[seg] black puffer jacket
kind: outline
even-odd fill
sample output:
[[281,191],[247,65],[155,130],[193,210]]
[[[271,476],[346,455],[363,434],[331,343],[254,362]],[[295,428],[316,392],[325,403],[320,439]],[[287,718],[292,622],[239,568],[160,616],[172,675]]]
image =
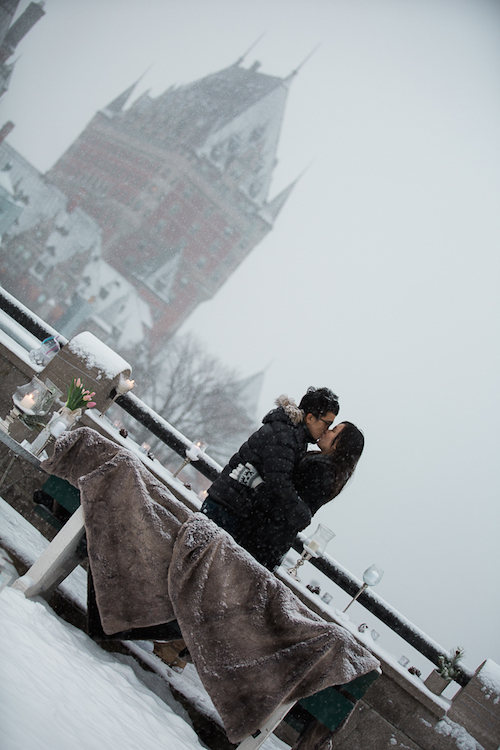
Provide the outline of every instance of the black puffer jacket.
[[229,477],[229,473],[241,463],[251,463],[264,480],[268,502],[279,514],[290,519],[294,523],[307,525],[312,515],[307,505],[300,497],[293,483],[293,472],[300,460],[305,455],[308,442],[314,442],[303,420],[303,413],[290,398],[282,396],[277,401],[278,407],[267,414],[263,420],[263,426],[249,437],[211,486],[208,492],[209,498],[229,509],[231,513],[242,518],[249,518],[255,506],[257,493]]
[[330,456],[324,454],[319,452],[310,452],[298,464],[294,473],[293,479],[295,487],[300,496],[309,507],[313,516],[323,505],[329,501],[334,484],[336,476],[335,468]]
[[[298,532],[302,530],[309,524],[299,521],[290,514],[283,514],[270,503],[265,482],[258,487],[255,493],[255,509],[247,529],[243,533],[240,542],[254,557],[271,570],[277,565],[292,545]],[[330,457],[318,452],[307,454],[297,465],[293,475],[293,481],[302,501],[306,503],[312,516],[322,506],[329,501],[335,479],[335,469]]]

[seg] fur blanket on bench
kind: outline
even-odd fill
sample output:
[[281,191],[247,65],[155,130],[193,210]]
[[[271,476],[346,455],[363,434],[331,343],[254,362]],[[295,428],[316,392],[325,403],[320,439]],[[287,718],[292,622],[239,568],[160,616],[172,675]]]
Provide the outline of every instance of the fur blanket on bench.
[[233,538],[201,514],[194,514],[183,505],[144,466],[136,456],[85,426],[62,436],[57,440],[53,457],[43,463],[44,470],[66,480],[80,489],[97,603],[105,632],[109,634],[128,629],[156,625],[177,619],[196,668],[223,721],[229,740],[235,743],[256,731],[283,702],[299,700],[332,685],[343,684],[378,667],[380,663],[343,628],[325,621],[306,607],[287,587],[234,542]]

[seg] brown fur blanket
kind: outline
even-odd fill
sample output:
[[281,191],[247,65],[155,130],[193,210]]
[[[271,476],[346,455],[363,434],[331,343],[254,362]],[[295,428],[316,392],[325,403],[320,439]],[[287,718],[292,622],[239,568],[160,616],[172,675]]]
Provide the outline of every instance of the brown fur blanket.
[[150,474],[139,459],[89,428],[81,428],[58,439],[53,457],[42,464],[44,469],[80,488],[97,603],[106,634],[177,620],[200,677],[221,716],[230,742],[238,742],[258,729],[281,703],[301,699],[331,685],[343,684],[380,666],[377,660],[342,627],[328,623],[308,609],[284,584],[258,563],[225,532],[201,514],[193,514]]

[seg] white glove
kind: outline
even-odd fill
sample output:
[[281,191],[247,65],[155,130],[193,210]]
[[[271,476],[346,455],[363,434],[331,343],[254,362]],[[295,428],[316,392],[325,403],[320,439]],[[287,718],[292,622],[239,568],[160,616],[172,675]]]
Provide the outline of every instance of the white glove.
[[240,464],[230,472],[229,477],[246,486],[250,489],[254,489],[264,481],[255,468],[251,463],[247,462],[246,464]]

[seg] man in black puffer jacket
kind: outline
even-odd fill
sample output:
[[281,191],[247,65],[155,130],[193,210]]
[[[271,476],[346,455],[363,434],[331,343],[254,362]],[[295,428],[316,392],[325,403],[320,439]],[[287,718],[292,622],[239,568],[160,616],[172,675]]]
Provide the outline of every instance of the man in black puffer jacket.
[[250,465],[266,483],[266,489],[281,514],[295,525],[305,528],[311,520],[311,511],[307,504],[300,499],[292,480],[294,469],[307,450],[308,443],[315,443],[332,424],[339,411],[338,399],[330,389],[310,387],[298,406],[287,395],[277,398],[277,408],[268,413],[263,420],[263,426],[249,437],[208,490],[208,496],[202,507],[202,512],[231,534],[237,542],[245,546],[245,538],[256,497],[255,488],[250,471],[247,484],[242,483],[242,476],[235,480],[229,475],[241,464]]

